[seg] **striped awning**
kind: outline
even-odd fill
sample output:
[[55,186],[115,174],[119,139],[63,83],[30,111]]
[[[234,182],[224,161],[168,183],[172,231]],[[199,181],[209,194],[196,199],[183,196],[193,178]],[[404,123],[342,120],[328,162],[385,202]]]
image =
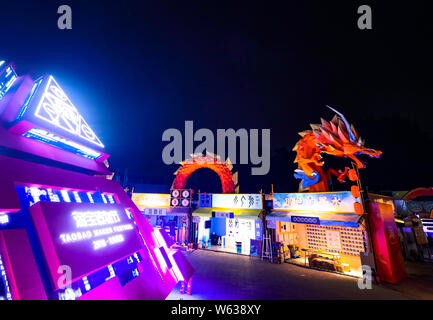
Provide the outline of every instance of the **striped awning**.
[[214,208],[208,208],[200,207],[193,211],[192,216],[201,217],[212,217],[212,213],[215,212],[232,212],[234,216],[234,217],[238,217],[247,218],[257,219],[261,211],[261,210],[236,209]]
[[[361,216],[354,213],[338,213],[316,212],[310,212],[288,211],[281,211],[273,210],[266,216],[266,220],[272,221],[291,222],[297,223],[298,217],[304,217],[307,224],[310,219],[312,224],[316,221],[321,225],[337,226],[352,227],[359,227],[358,223]],[[296,217],[295,219],[292,217]]]

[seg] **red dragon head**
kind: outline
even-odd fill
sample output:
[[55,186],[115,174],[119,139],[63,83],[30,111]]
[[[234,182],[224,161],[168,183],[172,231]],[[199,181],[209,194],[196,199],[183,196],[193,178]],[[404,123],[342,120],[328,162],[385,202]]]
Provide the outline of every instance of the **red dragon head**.
[[357,155],[364,154],[377,158],[383,153],[381,151],[363,147],[365,142],[358,135],[353,125],[350,125],[343,115],[336,110],[328,106],[326,106],[338,114],[333,117],[333,119],[329,122],[321,118],[321,125],[311,125],[314,134],[317,140],[317,144],[321,151],[325,153],[339,157],[347,157],[353,160],[356,164],[358,168],[365,168],[365,165],[357,157]]

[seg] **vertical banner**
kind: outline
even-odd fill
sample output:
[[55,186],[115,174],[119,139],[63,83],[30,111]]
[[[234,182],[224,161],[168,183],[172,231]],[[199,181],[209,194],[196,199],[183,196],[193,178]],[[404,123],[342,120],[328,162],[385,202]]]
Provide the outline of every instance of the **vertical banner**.
[[373,202],[368,202],[369,221],[371,230],[371,235],[373,242],[375,258],[376,258],[377,272],[381,280],[392,283],[396,283],[406,277],[406,272],[399,239],[396,225],[394,219],[393,209],[391,205]]

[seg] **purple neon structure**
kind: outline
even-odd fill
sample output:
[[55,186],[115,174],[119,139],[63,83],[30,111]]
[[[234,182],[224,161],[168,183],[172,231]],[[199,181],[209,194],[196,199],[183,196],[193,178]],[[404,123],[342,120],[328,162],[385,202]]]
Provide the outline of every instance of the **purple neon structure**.
[[[48,75],[38,78],[27,75],[17,76],[0,101],[0,148],[6,151],[0,156],[0,212],[12,221],[15,215],[29,214],[39,240],[43,262],[49,269],[50,287],[44,286],[38,265],[39,261],[29,240],[30,235],[26,229],[0,224],[0,254],[6,273],[12,299],[46,299],[59,287],[58,280],[62,274],[57,272],[59,265],[68,264],[72,266],[72,283],[131,254],[139,253],[142,258],[137,265],[139,276],[122,285],[116,275],[82,295],[77,299],[165,299],[180,280],[189,280],[194,270],[181,252],[171,248],[164,230],[154,230],[117,181],[106,179],[111,173],[103,162],[109,157],[102,142],[87,123],[84,116],[70,100],[53,77]],[[105,200],[113,196],[116,203],[79,203],[38,201],[26,211],[21,207],[16,186],[44,188],[91,193],[100,192]],[[121,231],[113,234],[112,245],[94,251],[92,239],[67,243],[64,233],[87,231],[100,237],[103,232],[93,232],[103,227]],[[101,226],[94,222],[94,212],[114,212],[119,216],[100,220]],[[77,224],[75,212],[87,222]],[[111,235],[103,235],[107,241]]]

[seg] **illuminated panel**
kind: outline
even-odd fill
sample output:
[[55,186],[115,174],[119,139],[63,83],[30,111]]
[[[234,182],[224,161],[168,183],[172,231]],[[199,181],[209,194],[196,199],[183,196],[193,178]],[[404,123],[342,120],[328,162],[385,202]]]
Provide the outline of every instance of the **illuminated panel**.
[[91,143],[103,148],[104,147],[102,143],[66,95],[51,75],[47,83],[43,94],[39,102],[35,112],[35,116],[53,125],[74,135],[84,139]]
[[[17,78],[17,75],[13,69],[10,65],[0,74],[0,101],[8,91]],[[4,64],[4,60],[0,65]]]
[[354,208],[354,203],[360,199],[353,197],[351,192],[325,192],[323,193],[288,193],[284,194],[276,193],[273,194],[273,208],[280,210],[296,211],[319,212],[344,213],[355,213]]
[[87,158],[94,160],[98,159],[103,153],[98,152],[74,142],[58,136],[47,131],[42,129],[37,128],[33,128],[22,135],[25,137],[39,141],[61,149],[68,151]]
[[41,78],[35,81],[29,94],[26,99],[17,116],[17,119],[19,119],[24,115],[28,108],[32,99],[40,85],[43,79],[42,76]]
[[139,237],[133,223],[120,205],[96,203],[39,202],[28,209],[33,221],[49,268],[53,284],[58,289],[57,277],[61,276],[57,272],[60,265],[70,265],[72,272],[72,282],[82,278],[97,270],[101,269],[140,250],[141,248]]
[[[94,192],[72,191],[64,189],[55,189],[21,186],[15,186],[23,209],[27,208],[40,201],[63,202],[87,202],[91,203],[90,196],[95,203],[103,203],[103,195],[99,192]],[[108,267],[97,271],[71,284],[71,288],[64,290],[57,290],[49,299],[73,300],[104,283],[111,272]],[[115,263],[111,264],[112,268],[122,284],[126,283],[139,275],[137,265],[142,259],[140,254],[137,252],[132,255]],[[2,215],[0,212],[0,223],[1,225]],[[125,211],[130,216],[129,209]]]
[[262,194],[212,194],[212,207],[217,208],[242,209],[254,209],[259,210],[263,208],[262,203]]

